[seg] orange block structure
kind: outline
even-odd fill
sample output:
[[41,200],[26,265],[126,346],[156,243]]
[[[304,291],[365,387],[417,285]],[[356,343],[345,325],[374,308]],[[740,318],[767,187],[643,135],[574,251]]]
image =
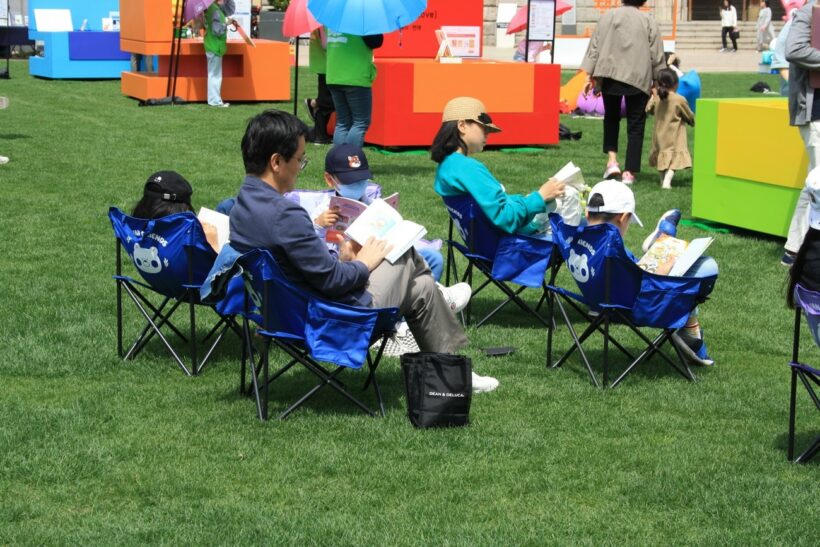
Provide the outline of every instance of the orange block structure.
[[[122,72],[121,90],[124,95],[143,100],[167,97],[167,87],[173,31],[173,12],[171,0],[120,0],[120,50],[158,58],[157,72]],[[228,42],[227,52],[223,58],[222,98],[227,101],[278,101],[289,100],[291,96],[289,47],[287,43],[267,40],[255,40],[255,47],[249,46],[242,40]],[[202,39],[182,39],[181,43],[175,95],[189,102],[207,102],[207,74],[205,54]]]
[[367,142],[383,146],[429,146],[441,124],[441,116],[447,101],[458,96],[472,96],[482,100],[493,120],[504,131],[488,135],[488,145],[545,145],[558,143],[560,72],[560,65],[468,60],[456,64],[440,63],[432,59],[376,59],[377,76],[373,84],[373,98],[372,121],[365,138]]

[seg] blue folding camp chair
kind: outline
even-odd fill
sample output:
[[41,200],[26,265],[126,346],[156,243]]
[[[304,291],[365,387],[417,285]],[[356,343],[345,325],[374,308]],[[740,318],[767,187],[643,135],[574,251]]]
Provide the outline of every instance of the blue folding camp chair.
[[[801,312],[805,314],[807,322],[812,333],[815,342],[820,348],[820,292],[811,291],[797,284],[794,291],[795,315],[793,334],[793,346],[792,359],[789,365],[791,369],[791,384],[788,441],[788,459],[792,461],[794,453],[797,378],[799,378],[815,405],[820,412],[820,398],[814,387],[820,386],[820,370],[800,362],[799,355]],[[793,462],[798,463],[805,463],[812,459],[820,450],[820,435]]]
[[[241,374],[241,391],[245,392],[246,362],[250,365],[251,388],[254,392],[259,420],[265,421],[268,415],[269,384],[297,363],[303,366],[321,381],[280,414],[280,420],[285,418],[324,387],[330,386],[366,413],[375,417],[375,412],[348,391],[337,377],[344,370],[361,368],[366,361],[369,372],[363,390],[372,384],[380,414],[384,416],[385,411],[376,373],[387,339],[392,333],[400,315],[397,308],[364,308],[350,306],[322,299],[296,286],[287,279],[268,250],[256,249],[239,257],[238,262],[242,268],[246,291],[246,309],[250,311],[253,303],[261,313],[261,317],[245,312],[244,331],[245,342]],[[269,352],[271,343],[288,355],[291,361],[269,376]],[[249,319],[259,324],[256,334],[265,339],[258,359],[253,343]],[[369,349],[372,344],[380,340],[375,357],[371,357]],[[331,372],[319,362],[330,362],[337,366]]]
[[[472,286],[474,269],[484,275],[485,279],[472,293],[473,299],[482,290],[491,284],[499,288],[508,297],[475,324],[479,328],[505,306],[512,302],[550,328],[552,315],[549,321],[538,313],[543,302],[550,297],[545,278],[547,267],[551,268],[551,284],[560,266],[560,260],[552,260],[554,246],[550,240],[516,234],[507,234],[493,226],[474,199],[469,195],[442,197],[450,217],[446,271],[446,284],[449,285],[451,276]],[[542,293],[538,303],[534,309],[519,296],[526,288],[542,288]],[[456,265],[454,249],[467,259],[468,265],[460,278]],[[454,240],[454,228],[458,231],[463,243]],[[463,311],[469,323],[471,304]],[[508,282],[519,284],[518,288],[511,287]]]
[[[611,343],[630,359],[630,364],[612,383],[612,387],[616,386],[636,367],[656,354],[685,378],[694,381],[695,377],[680,350],[673,344],[677,358],[677,362],[661,351],[674,332],[685,325],[689,315],[699,303],[704,302],[714,286],[717,276],[702,278],[661,276],[644,271],[628,256],[618,228],[608,223],[591,226],[569,226],[563,223],[560,216],[553,213],[549,216],[555,244],[582,294],[577,294],[554,285],[548,288],[559,296],[548,302],[557,304],[573,339],[573,345],[552,367],[559,367],[578,349],[593,385],[600,386],[599,382],[582,346],[585,340],[596,331],[603,333],[603,386],[607,387],[609,379],[609,344]],[[610,326],[613,322],[625,324],[646,344],[646,348],[636,357],[611,335]],[[563,303],[568,303],[591,323],[579,336],[573,328]],[[651,340],[641,331],[642,326],[662,330]],[[548,331],[547,364],[552,360],[552,331]]]
[[[129,216],[117,208],[111,207],[108,214],[116,239],[117,330],[118,355],[125,360],[135,358],[155,334],[168,350],[179,367],[188,375],[196,375],[201,371],[229,328],[240,334],[241,330],[233,315],[243,311],[242,281],[237,279],[230,289],[226,298],[215,305],[205,305],[217,312],[219,320],[199,342],[196,335],[196,308],[200,306],[199,289],[217,256],[208,243],[199,221],[192,212],[180,213],[157,219],[140,219]],[[129,296],[147,323],[127,350],[123,348],[123,291]],[[190,323],[187,336],[170,320],[182,303],[188,303]],[[187,365],[162,331],[166,328],[188,345],[190,360]],[[143,282],[122,273],[122,249],[127,254],[141,276]],[[213,339],[203,358],[198,360],[198,346]],[[159,294],[163,300],[157,306],[147,297],[147,291]]]

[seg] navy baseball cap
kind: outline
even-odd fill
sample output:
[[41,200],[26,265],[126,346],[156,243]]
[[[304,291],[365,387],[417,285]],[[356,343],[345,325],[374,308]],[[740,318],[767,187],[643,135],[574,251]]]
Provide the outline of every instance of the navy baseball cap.
[[334,175],[342,185],[345,185],[367,181],[373,177],[369,167],[368,161],[362,149],[357,146],[350,144],[340,144],[332,147],[328,152],[325,159],[325,171],[330,174]]

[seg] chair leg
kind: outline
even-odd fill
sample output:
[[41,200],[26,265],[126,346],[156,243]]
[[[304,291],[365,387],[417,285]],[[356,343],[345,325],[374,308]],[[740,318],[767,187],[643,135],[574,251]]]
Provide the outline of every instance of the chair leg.
[[190,328],[189,350],[190,351],[192,375],[197,375],[199,368],[199,364],[197,360],[197,348],[196,331],[195,308],[194,297],[193,292],[189,290],[189,306]]
[[795,459],[795,463],[806,463],[812,459],[820,450],[820,437],[817,437],[809,448],[800,455]]
[[788,440],[788,446],[787,457],[789,461],[793,460],[795,436],[795,423],[796,401],[796,394],[797,372],[796,368],[791,368],[791,385],[790,396],[789,417]]
[[116,283],[117,303],[117,349],[119,358],[123,359],[123,324],[122,289],[122,280],[117,279]]
[[127,285],[125,286],[126,291],[132,299],[143,316],[148,322],[156,335],[159,336],[166,348],[170,352],[180,368],[189,376],[192,375],[182,360],[173,348],[161,331],[157,323],[150,317],[145,309],[134,295]]
[[608,382],[608,370],[609,364],[608,355],[609,339],[610,341],[609,331],[610,321],[609,312],[605,310],[602,314],[604,318],[604,340],[603,363],[603,388],[606,389]]
[[583,340],[587,337],[594,331],[596,327],[595,323],[600,321],[600,318],[596,318],[580,339],[571,323],[564,307],[559,298],[555,301],[558,305],[565,323],[573,339],[574,343],[559,361],[552,365],[552,368],[558,368],[577,348],[587,371],[589,376],[593,384],[597,389],[600,385],[588,359],[582,347]]

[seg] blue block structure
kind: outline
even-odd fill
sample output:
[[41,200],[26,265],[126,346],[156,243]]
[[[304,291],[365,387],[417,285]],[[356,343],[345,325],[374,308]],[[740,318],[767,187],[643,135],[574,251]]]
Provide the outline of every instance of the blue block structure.
[[[130,55],[120,50],[120,32],[101,31],[101,20],[112,12],[119,12],[119,0],[29,0],[29,38],[43,42],[43,56],[31,57],[29,61],[30,75],[53,79],[119,79],[122,72],[130,70]],[[71,13],[73,32],[41,32],[36,27],[35,9],[69,9]],[[84,20],[87,22],[85,31],[79,32]]]

